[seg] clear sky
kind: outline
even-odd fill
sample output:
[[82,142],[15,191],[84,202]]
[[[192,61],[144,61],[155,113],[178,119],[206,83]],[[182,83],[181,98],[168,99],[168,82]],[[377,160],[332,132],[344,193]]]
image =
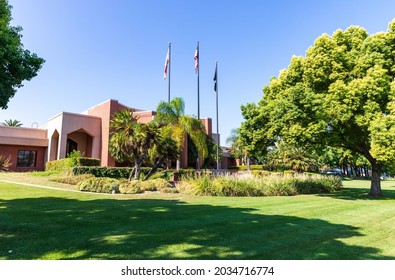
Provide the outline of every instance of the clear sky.
[[221,144],[225,144],[232,128],[238,128],[242,120],[240,105],[261,99],[263,86],[289,64],[292,55],[302,55],[318,36],[324,33],[332,34],[337,28],[345,29],[351,25],[362,26],[371,34],[387,30],[388,24],[395,16],[395,0],[297,0],[270,1],[260,0],[68,0],[8,0],[12,6],[13,24],[22,26],[23,42],[26,48],[47,60],[37,77],[25,82],[10,102],[8,110],[0,110],[0,121],[7,119],[17,119],[29,128],[35,122],[42,126],[53,116],[63,111],[78,113],[109,99],[116,99],[123,104],[139,109],[154,110],[160,100],[167,100],[167,81],[163,81],[163,70],[168,44],[172,42],[171,97],[182,97],[186,104],[186,113],[197,116],[197,77],[194,70],[194,54],[198,40],[200,44],[200,116],[213,118],[213,131],[216,131],[215,100],[213,81],[215,62],[219,63],[218,75],[219,83],[219,115]]

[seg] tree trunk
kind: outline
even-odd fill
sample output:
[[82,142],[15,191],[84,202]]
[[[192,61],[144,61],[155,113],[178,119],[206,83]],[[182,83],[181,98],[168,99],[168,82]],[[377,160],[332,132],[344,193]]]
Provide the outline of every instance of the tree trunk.
[[135,167],[133,167],[130,172],[128,180],[130,182],[132,179],[135,169]]
[[155,163],[154,165],[144,179],[144,180],[148,180],[156,171],[160,165],[164,162],[164,157],[160,157]]
[[371,187],[370,190],[369,195],[375,197],[379,197],[383,196],[381,188],[381,178],[380,180],[381,174],[381,165],[376,163],[377,162],[373,162],[371,163],[372,167]]
[[140,169],[142,162],[142,158],[141,158],[137,156],[135,156],[135,173],[134,180],[139,180],[140,178]]

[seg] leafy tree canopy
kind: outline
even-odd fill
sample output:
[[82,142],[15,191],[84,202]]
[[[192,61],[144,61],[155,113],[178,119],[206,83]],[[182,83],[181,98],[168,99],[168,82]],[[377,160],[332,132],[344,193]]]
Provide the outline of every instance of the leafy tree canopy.
[[251,151],[261,150],[271,143],[281,139],[289,143],[301,145],[311,143],[323,146],[341,147],[363,155],[372,164],[372,182],[370,194],[376,196],[381,195],[380,174],[383,164],[395,161],[395,76],[395,20],[390,23],[387,31],[370,35],[361,27],[352,26],[344,30],[336,30],[332,36],[325,34],[317,38],[314,43],[307,51],[305,56],[293,57],[287,69],[281,71],[278,77],[272,79],[264,89],[264,94],[258,104],[248,104],[242,107],[242,113],[245,119],[240,128],[240,137],[248,144]]
[[22,29],[19,25],[18,27],[10,26],[11,16],[11,7],[6,0],[0,0],[0,108],[6,109],[9,101],[15,94],[18,88],[23,87],[22,82],[25,80],[29,80],[36,76],[44,61],[44,59],[40,58],[34,53],[32,53],[28,50],[24,49],[21,40],[22,36],[21,33]]

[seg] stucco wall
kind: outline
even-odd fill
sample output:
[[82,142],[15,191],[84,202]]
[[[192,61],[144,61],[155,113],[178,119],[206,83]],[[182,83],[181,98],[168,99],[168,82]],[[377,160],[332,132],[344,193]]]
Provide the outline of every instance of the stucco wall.
[[[11,155],[11,162],[12,164],[10,168],[11,171],[22,172],[36,171],[35,170],[41,171],[45,169],[45,158],[46,148],[42,147],[25,146],[17,145],[0,145],[0,154],[1,154],[7,157]],[[17,167],[17,160],[18,152],[19,150],[23,150],[36,151],[36,162],[35,167]]]
[[[78,114],[63,112],[50,119],[48,123],[45,127],[48,131],[49,143],[50,151],[48,155],[48,160],[60,159],[67,157],[66,152],[67,138],[70,137],[80,145],[78,149],[94,158],[100,158],[101,138],[101,119],[97,117],[82,114]],[[88,139],[82,135],[88,135],[92,138],[87,140]],[[57,155],[52,154],[56,151]],[[90,150],[88,152],[88,146]]]
[[13,145],[20,145],[39,146],[46,147],[48,144],[47,134],[47,130],[43,129],[30,128],[18,127],[0,126],[0,144],[8,145],[6,144]]

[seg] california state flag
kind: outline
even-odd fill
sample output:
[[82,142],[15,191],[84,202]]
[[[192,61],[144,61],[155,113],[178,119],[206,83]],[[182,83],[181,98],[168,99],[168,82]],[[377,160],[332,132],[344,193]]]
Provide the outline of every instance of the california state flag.
[[170,55],[169,57],[170,53],[169,55],[170,48],[169,47],[167,54],[164,67],[164,74],[163,79],[166,80],[167,76],[168,67],[169,63]]

